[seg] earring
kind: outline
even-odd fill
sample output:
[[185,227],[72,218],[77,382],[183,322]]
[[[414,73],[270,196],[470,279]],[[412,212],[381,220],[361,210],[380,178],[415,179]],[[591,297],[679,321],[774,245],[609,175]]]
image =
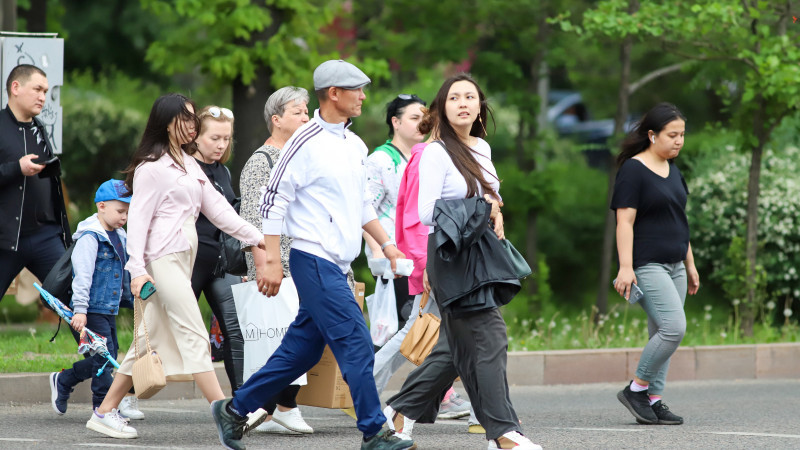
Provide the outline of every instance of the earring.
[[486,130],[485,126],[482,121],[480,114],[478,114],[479,123],[481,124],[484,134],[484,135],[488,135],[487,131]]
[[653,144],[655,143],[655,141],[654,136],[651,136],[650,139]]

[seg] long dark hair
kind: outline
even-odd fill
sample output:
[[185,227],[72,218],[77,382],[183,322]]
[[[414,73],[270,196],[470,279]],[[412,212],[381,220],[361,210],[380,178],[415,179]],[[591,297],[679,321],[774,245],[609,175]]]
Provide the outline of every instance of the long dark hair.
[[[146,126],[139,144],[128,166],[123,172],[127,175],[125,183],[129,194],[133,195],[133,179],[136,168],[143,162],[150,162],[155,161],[169,151],[170,143],[167,128],[174,119],[193,120],[195,124],[195,130],[199,130],[199,125],[197,117],[186,105],[190,105],[196,110],[194,102],[183,95],[175,93],[160,96],[153,104]],[[182,168],[184,161],[176,159],[175,155],[170,153],[170,157]],[[182,145],[184,148],[192,142]]]
[[481,166],[473,154],[473,150],[460,139],[457,133],[447,119],[445,108],[450,88],[455,82],[468,81],[474,85],[479,95],[480,105],[479,115],[483,122],[479,120],[474,120],[469,135],[484,139],[486,135],[485,125],[490,117],[494,126],[494,119],[492,111],[487,103],[485,95],[478,84],[469,74],[460,73],[451,77],[444,82],[431,105],[430,110],[426,111],[423,120],[418,127],[419,131],[436,129],[438,136],[445,144],[445,150],[450,157],[456,168],[465,180],[468,188],[467,197],[471,197],[477,195],[479,191],[478,186],[486,193],[498,198],[497,194],[489,182],[485,180]]
[[398,119],[404,114],[405,110],[408,106],[416,103],[426,107],[426,102],[414,94],[400,94],[387,104],[386,111],[386,123],[388,126],[390,138],[394,137],[394,127],[392,122],[392,118],[397,117]]
[[621,150],[617,158],[617,164],[620,168],[624,162],[645,150],[649,147],[651,143],[648,134],[651,130],[656,134],[660,133],[666,125],[675,120],[681,120],[686,121],[685,117],[675,105],[667,102],[662,102],[650,109],[635,126],[633,130],[628,134],[621,144]]

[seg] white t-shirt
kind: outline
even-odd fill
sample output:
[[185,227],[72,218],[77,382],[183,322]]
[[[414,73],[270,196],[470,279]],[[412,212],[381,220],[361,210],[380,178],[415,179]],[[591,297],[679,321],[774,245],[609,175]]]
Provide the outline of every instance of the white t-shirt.
[[[429,144],[422,153],[419,165],[419,185],[418,208],[421,223],[431,227],[429,232],[433,233],[433,212],[436,199],[463,199],[467,197],[467,183],[455,166],[450,157],[440,143],[435,142]],[[489,182],[498,195],[500,185],[495,168],[491,160],[491,149],[488,143],[478,137],[477,144],[472,148],[474,157],[483,169],[484,179]]]

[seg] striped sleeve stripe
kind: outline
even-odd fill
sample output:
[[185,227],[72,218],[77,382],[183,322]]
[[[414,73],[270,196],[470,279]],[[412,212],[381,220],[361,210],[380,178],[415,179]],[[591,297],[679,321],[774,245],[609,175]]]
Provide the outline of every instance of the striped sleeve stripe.
[[290,145],[279,159],[279,163],[275,168],[268,184],[261,203],[261,216],[266,219],[275,197],[277,193],[278,186],[289,162],[303,145],[323,130],[319,124],[314,123],[301,133]]

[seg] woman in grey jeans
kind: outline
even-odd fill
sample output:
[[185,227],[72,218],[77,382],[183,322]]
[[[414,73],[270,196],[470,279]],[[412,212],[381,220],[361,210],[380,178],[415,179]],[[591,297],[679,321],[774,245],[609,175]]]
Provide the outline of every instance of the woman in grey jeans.
[[695,294],[699,286],[699,276],[695,266],[689,238],[689,226],[685,211],[688,189],[680,171],[673,162],[684,144],[685,118],[675,105],[660,102],[647,113],[623,142],[618,161],[619,168],[610,208],[616,211],[616,234],[620,268],[614,286],[624,298],[637,297],[636,286],[642,291],[643,295],[639,302],[647,314],[650,339],[643,351],[633,381],[616,395],[619,400],[641,424],[679,425],[683,423],[683,418],[673,414],[661,400],[671,356],[677,349],[685,333],[686,323],[684,308],[686,293]]

